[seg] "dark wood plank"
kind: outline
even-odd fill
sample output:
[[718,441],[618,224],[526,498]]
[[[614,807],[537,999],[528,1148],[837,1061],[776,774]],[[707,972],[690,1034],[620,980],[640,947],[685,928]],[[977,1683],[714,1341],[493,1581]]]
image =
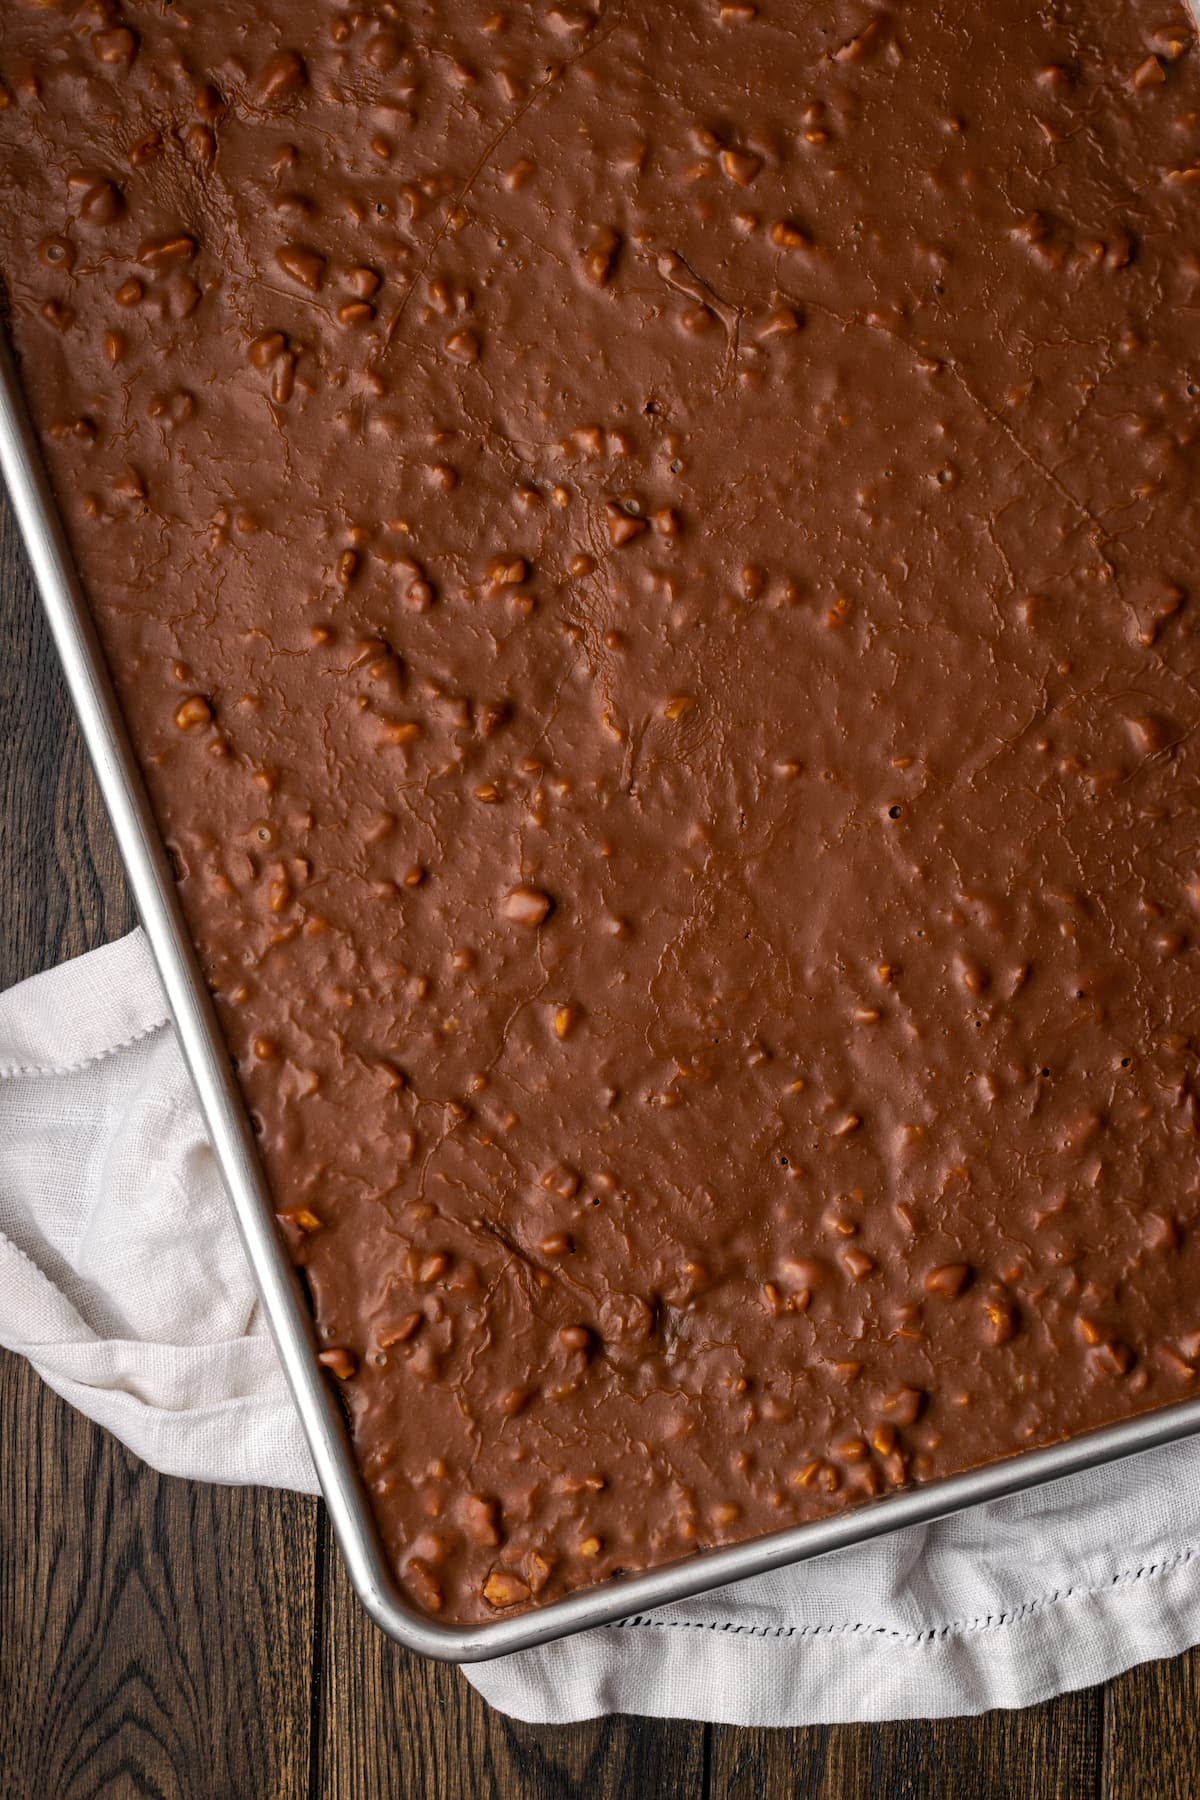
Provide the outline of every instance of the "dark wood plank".
[[0,988],[127,931],[135,921],[116,850],[58,669],[50,637],[31,586],[11,514],[0,489],[0,904]]
[[90,1800],[95,1796],[300,1797],[308,1795],[314,1501],[252,1490],[230,1490],[160,1478],[54,1397],[18,1359],[5,1356],[0,1374],[0,1441],[5,1446],[0,1525],[0,1790],[8,1800]]
[[1104,1800],[1195,1800],[1200,1791],[1200,1651],[1194,1650],[1179,1658],[1143,1664],[1108,1684],[1106,1691],[1101,1793]]
[[331,1552],[324,1565],[320,1661],[323,1691],[313,1792],[326,1800],[506,1800],[666,1800],[703,1800],[707,1727],[686,1722],[615,1718],[554,1729],[524,1726],[489,1709],[455,1668],[421,1661],[390,1643],[368,1620],[354,1597],[340,1560]]
[[[57,1399],[17,1357],[2,1356],[0,1373],[0,1794],[7,1800],[90,1800],[93,1796],[300,1797],[309,1793],[316,1503],[299,1497],[209,1487],[160,1478]],[[124,932],[133,921],[117,858],[6,512],[0,517],[0,985]]]
[[1102,1689],[1068,1695],[1023,1712],[994,1712],[975,1718],[810,1729],[792,1732],[745,1731],[722,1727],[714,1729],[711,1792],[714,1800],[846,1800],[850,1796],[871,1796],[871,1800],[1089,1800],[1097,1794],[1102,1730]]

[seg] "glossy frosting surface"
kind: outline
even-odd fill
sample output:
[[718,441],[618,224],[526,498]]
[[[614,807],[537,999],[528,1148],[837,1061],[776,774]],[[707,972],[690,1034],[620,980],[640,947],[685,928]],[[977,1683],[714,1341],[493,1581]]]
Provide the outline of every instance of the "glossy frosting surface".
[[1200,73],[1190,25],[1174,0],[641,1],[400,0],[347,8],[321,0],[7,0],[0,11],[0,261],[25,383],[295,1257],[302,1266],[388,1548],[411,1600],[447,1619],[471,1620],[786,1524],[1194,1393],[1200,1357],[1200,663]]

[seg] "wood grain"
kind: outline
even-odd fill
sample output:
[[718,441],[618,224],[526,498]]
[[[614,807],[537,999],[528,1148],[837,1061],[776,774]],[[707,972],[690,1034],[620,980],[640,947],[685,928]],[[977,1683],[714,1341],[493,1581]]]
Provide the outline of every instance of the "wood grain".
[[312,1544],[315,1503],[301,1498],[191,1484],[160,1478],[53,1396],[20,1360],[7,1355],[0,1370],[0,1441],[23,1452],[6,1456],[0,1510],[0,1791],[10,1800],[90,1800],[92,1796],[307,1796],[309,1768],[308,1719],[311,1686]]
[[[353,1597],[319,1505],[296,1496],[186,1484],[157,1476],[47,1390],[18,1358],[0,1355],[0,1800],[383,1800],[657,1800],[1092,1800],[1196,1800],[1200,1793],[1200,1653],[1142,1667],[1108,1685],[1023,1712],[974,1719],[785,1731],[746,1731],[681,1722],[614,1719],[554,1730],[522,1726],[489,1711],[455,1669],[422,1663],[381,1638]],[[133,922],[120,868],[6,510],[0,508],[0,987],[122,933]]]
[[716,1729],[712,1753],[712,1794],[747,1800],[839,1800],[849,1796],[870,1795],[878,1800],[1027,1800],[1089,1800],[1096,1790],[1103,1712],[1102,1690],[1094,1689],[1021,1712],[995,1712],[979,1718],[908,1722],[781,1732]]
[[0,502],[0,796],[0,919],[0,988],[127,931],[134,920],[117,853],[57,665],[50,636],[34,594],[9,508]]
[[1200,1792],[1200,1653],[1194,1651],[1182,1657],[1141,1665],[1106,1685],[1100,1790],[1104,1800],[1196,1800]]

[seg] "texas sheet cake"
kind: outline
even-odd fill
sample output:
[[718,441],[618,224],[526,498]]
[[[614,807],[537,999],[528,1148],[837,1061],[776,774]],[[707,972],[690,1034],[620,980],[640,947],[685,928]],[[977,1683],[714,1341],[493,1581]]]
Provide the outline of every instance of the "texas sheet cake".
[[1173,0],[863,4],[855,0],[329,4],[327,0],[13,0],[0,15],[0,259],[23,377],[194,935],[388,1551],[408,1599],[444,1620],[476,1621],[801,1521],[1189,1395],[1200,1363],[1200,783],[1196,578],[1200,563],[1200,72],[1190,24]]

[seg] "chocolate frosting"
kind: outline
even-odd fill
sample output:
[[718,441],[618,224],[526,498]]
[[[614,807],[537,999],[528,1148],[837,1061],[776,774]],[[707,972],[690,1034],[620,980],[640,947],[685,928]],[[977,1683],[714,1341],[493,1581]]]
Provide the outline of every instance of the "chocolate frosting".
[[391,1558],[415,1605],[466,1622],[775,1528],[1193,1394],[1200,1360],[1200,781],[1196,574],[1200,561],[1200,82],[1190,26],[1175,0],[905,2],[380,0],[9,0],[0,13],[0,257],[24,379],[204,966]]

